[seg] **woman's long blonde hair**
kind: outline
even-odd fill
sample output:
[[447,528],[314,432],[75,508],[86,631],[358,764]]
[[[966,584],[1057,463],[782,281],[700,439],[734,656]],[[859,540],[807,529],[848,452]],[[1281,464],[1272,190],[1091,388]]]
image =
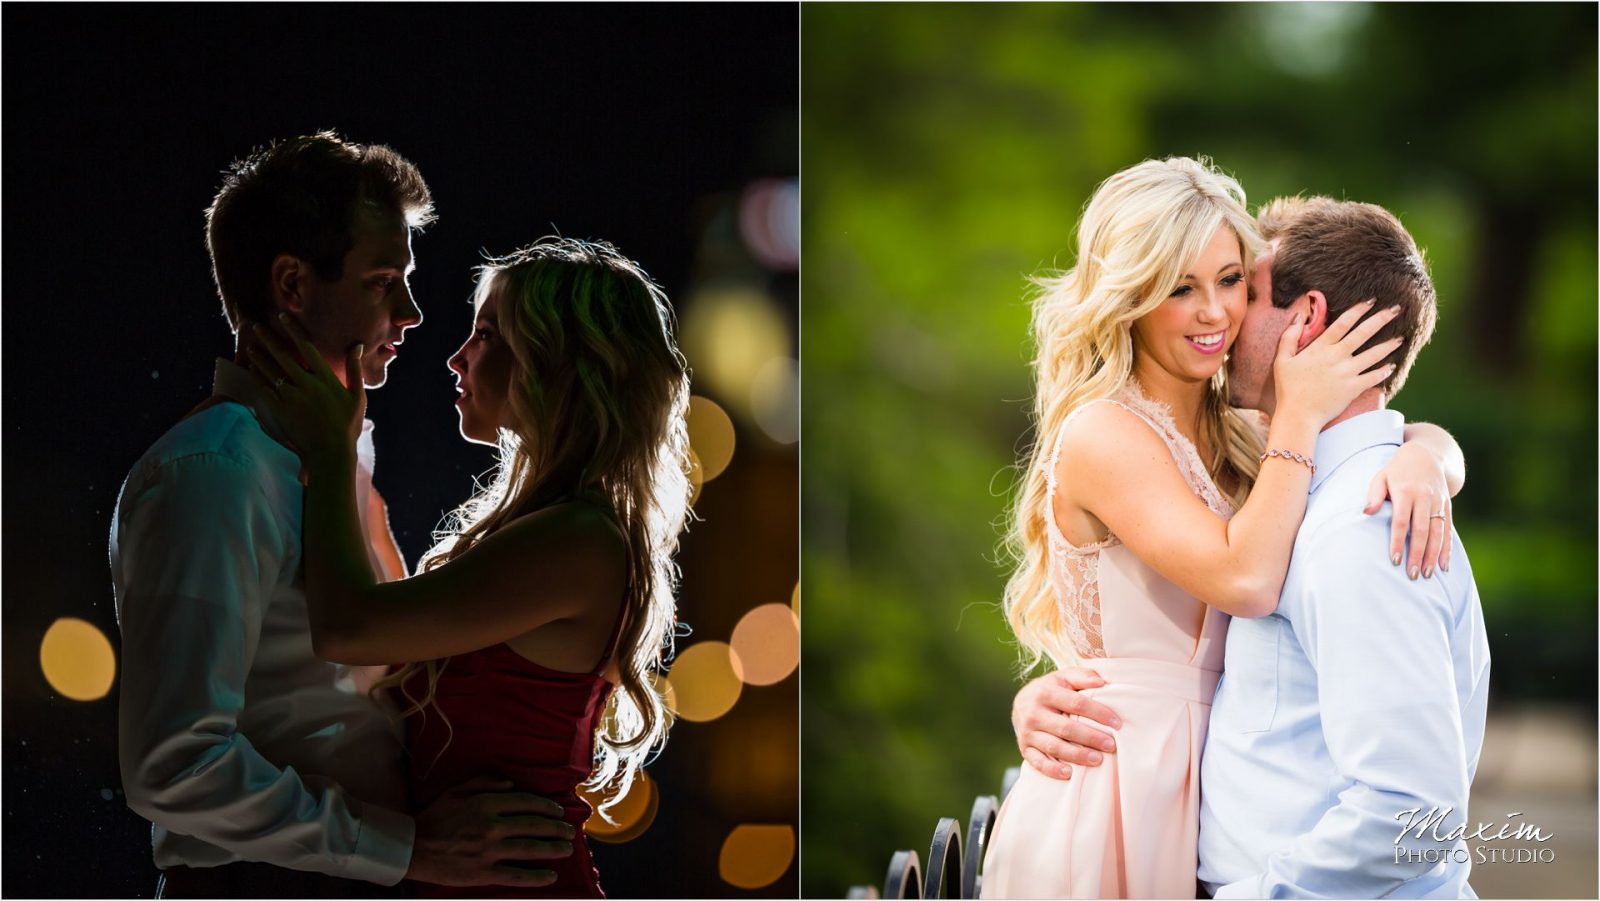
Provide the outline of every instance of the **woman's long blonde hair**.
[[[620,677],[595,736],[595,763],[586,788],[607,796],[606,808],[625,793],[650,754],[664,742],[671,717],[652,676],[671,649],[678,570],[673,560],[689,514],[688,373],[674,339],[674,313],[664,293],[639,266],[607,243],[550,237],[480,267],[474,300],[476,310],[492,295],[498,299],[497,324],[515,359],[507,401],[512,425],[500,428],[498,464],[490,480],[449,516],[418,570],[444,565],[514,519],[563,500],[586,499],[608,509],[626,540],[628,575],[621,629],[613,655]],[[402,717],[432,706],[444,660],[408,664],[375,687],[399,686],[409,704]],[[418,670],[427,672],[426,693],[415,697],[404,684]]]
[[[1205,159],[1178,158],[1139,163],[1108,178],[1094,192],[1078,224],[1075,264],[1070,270],[1034,278],[1039,290],[1033,300],[1031,334],[1038,347],[1034,364],[1036,388],[1032,415],[1034,438],[1022,464],[1025,482],[1012,507],[1005,551],[1016,567],[1005,589],[1004,610],[1022,652],[1024,670],[1032,669],[1048,656],[1058,668],[1077,663],[1050,580],[1047,521],[1053,515],[1048,491],[1050,455],[1068,414],[1091,401],[1112,396],[1128,381],[1134,362],[1131,323],[1156,309],[1177,286],[1219,228],[1226,225],[1239,237],[1245,268],[1249,269],[1264,246],[1246,207],[1242,186]],[[1241,503],[1257,473],[1260,439],[1247,421],[1229,406],[1224,368],[1207,385],[1199,426],[1223,455],[1212,476],[1231,475],[1235,483],[1234,502]]]

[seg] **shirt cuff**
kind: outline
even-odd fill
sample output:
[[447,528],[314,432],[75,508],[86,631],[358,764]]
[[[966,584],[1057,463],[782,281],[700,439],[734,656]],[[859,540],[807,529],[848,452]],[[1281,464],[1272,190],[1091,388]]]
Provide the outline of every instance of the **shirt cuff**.
[[403,879],[409,867],[415,835],[415,822],[412,817],[375,805],[363,805],[358,812],[361,824],[354,853],[345,862],[345,877],[385,885],[395,885]]

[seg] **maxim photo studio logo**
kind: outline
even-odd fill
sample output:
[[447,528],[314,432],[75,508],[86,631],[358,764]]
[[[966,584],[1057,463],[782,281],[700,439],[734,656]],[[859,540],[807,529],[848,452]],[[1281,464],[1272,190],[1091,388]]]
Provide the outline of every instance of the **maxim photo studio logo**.
[[[1524,815],[1519,811],[1508,813],[1501,823],[1479,823],[1471,829],[1465,820],[1454,816],[1454,807],[1434,807],[1424,814],[1418,806],[1395,814],[1395,820],[1406,820],[1394,842],[1394,863],[1428,863],[1449,862],[1482,864],[1495,863],[1547,863],[1555,861],[1555,850],[1548,847],[1508,847],[1494,843],[1513,841],[1545,843],[1555,836],[1543,832],[1537,825],[1515,819]],[[1415,840],[1434,842],[1451,847],[1406,847],[1402,844],[1409,835]],[[1477,842],[1469,847],[1456,843]]]

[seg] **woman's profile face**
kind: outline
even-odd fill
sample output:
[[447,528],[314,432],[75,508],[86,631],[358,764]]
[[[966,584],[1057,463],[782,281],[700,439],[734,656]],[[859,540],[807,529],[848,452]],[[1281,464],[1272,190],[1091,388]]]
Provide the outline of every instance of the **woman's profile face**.
[[514,364],[514,356],[499,328],[497,315],[499,302],[498,292],[491,290],[476,314],[472,333],[449,361],[449,367],[458,377],[456,407],[460,416],[460,432],[468,441],[494,445],[508,413],[507,395]]
[[1244,269],[1239,239],[1230,226],[1220,226],[1195,262],[1189,267],[1179,285],[1156,309],[1133,323],[1132,332],[1136,356],[1184,381],[1207,381],[1220,369],[1242,323],[1247,307],[1247,274]]

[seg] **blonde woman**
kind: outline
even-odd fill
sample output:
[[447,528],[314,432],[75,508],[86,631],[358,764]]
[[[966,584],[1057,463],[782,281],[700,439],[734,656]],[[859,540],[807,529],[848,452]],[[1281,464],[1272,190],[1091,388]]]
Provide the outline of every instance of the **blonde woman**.
[[[499,463],[489,484],[459,508],[413,578],[378,585],[368,561],[353,498],[354,445],[365,403],[361,379],[351,376],[346,390],[292,319],[279,323],[313,371],[307,371],[283,342],[258,327],[265,353],[251,353],[257,377],[275,398],[269,404],[303,460],[307,479],[305,547],[308,612],[318,655],[351,664],[405,663],[379,685],[398,687],[407,704],[412,806],[420,810],[451,787],[483,776],[561,804],[571,848],[558,840],[536,864],[555,876],[542,887],[416,888],[423,896],[604,897],[581,827],[592,811],[577,792],[581,785],[619,795],[665,736],[669,716],[651,678],[675,622],[675,551],[687,514],[687,375],[672,335],[672,314],[666,298],[637,265],[605,243],[548,238],[482,268],[474,298],[475,322],[471,336],[449,362],[458,379],[461,434],[469,441],[499,446]],[[350,350],[348,365],[354,375],[365,349]]]
[[[1304,322],[1292,323],[1277,346],[1274,370],[1278,405],[1264,437],[1260,416],[1229,408],[1223,363],[1245,317],[1249,274],[1263,245],[1237,182],[1200,161],[1177,158],[1143,163],[1112,176],[1097,189],[1079,222],[1076,267],[1044,282],[1035,304],[1037,437],[1011,533],[1020,563],[1006,590],[1006,615],[1031,667],[1046,658],[1062,668],[1089,658],[1106,683],[1093,697],[1122,716],[1114,755],[1062,782],[1026,766],[1002,808],[984,865],[983,896],[1023,898],[1192,897],[1196,887],[1199,762],[1229,616],[1256,617],[1274,610],[1306,503],[1316,436],[1359,394],[1387,379],[1398,340],[1365,345],[1394,315],[1360,303],[1297,353]],[[1393,467],[1444,468],[1428,450],[1414,448]]]

